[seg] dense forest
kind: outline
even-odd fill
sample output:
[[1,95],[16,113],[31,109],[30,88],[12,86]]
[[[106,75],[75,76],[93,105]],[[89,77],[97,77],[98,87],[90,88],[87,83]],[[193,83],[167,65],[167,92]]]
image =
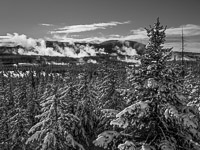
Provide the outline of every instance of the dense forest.
[[179,64],[167,63],[171,56],[172,49],[165,49],[162,45],[165,41],[165,33],[166,27],[161,26],[158,18],[156,23],[148,29],[146,29],[149,40],[144,54],[135,57],[140,61],[140,65],[130,65],[126,63],[104,61],[100,64],[90,64],[80,65],[59,71],[54,71],[49,67],[44,68],[39,66],[22,69],[15,69],[12,71],[2,67],[0,73],[0,150],[101,150],[105,149],[114,150],[200,150],[200,74],[192,68],[184,68]]

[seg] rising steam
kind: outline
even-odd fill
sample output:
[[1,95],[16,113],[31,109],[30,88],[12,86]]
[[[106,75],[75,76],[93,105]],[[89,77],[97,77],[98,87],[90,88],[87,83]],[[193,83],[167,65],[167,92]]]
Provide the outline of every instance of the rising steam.
[[[70,44],[63,47],[62,48],[58,45],[54,45],[55,47],[47,47],[45,40],[41,39],[37,39],[29,38],[25,35],[20,35],[16,33],[13,34],[7,34],[4,38],[0,38],[1,47],[2,46],[8,46],[8,44],[9,42],[9,46],[12,47],[19,45],[22,46],[18,49],[18,53],[22,55],[41,55],[52,56],[69,57],[78,58],[90,56],[96,56],[97,53],[102,53],[102,49],[101,52],[88,44],[84,45],[75,45],[75,43],[74,42],[70,42]],[[131,56],[137,55],[136,50],[126,44],[122,47],[118,48],[116,48],[116,52],[121,53],[119,54]],[[11,42],[12,44],[11,46],[10,44]]]

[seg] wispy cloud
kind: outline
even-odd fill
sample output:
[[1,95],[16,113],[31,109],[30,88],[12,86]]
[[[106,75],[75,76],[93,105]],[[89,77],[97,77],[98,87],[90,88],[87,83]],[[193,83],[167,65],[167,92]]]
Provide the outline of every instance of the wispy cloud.
[[110,35],[109,36],[109,37],[120,38],[122,36],[117,34],[112,34]]
[[[187,24],[188,25],[184,25],[177,27],[175,27],[167,28],[166,32],[166,36],[170,38],[171,37],[176,37],[178,36],[179,38],[182,33],[182,28],[183,30],[184,36],[188,36],[186,37],[192,36],[196,36],[200,35],[200,27],[199,25]],[[138,28],[140,29],[131,30],[132,35],[127,36],[127,38],[138,39],[144,39],[148,38],[147,35],[146,30],[142,28]]]
[[[173,47],[173,51],[180,51],[181,49],[181,40],[182,28],[183,30],[183,31],[185,39],[185,51],[196,52],[200,51],[199,50],[200,45],[199,41],[200,33],[200,25],[188,24],[187,25],[183,25],[178,27],[171,27],[166,29],[166,37],[167,35],[166,41],[164,45],[166,47]],[[129,40],[135,40],[139,41],[140,40],[145,42],[143,43],[147,43],[148,42],[148,38],[146,34],[146,30],[141,28],[140,29],[132,30],[131,32],[132,34],[125,37],[124,38],[124,39]]]
[[168,28],[166,31],[166,35],[169,36],[175,36],[179,35],[180,36],[182,32],[182,30],[183,28],[184,36],[195,36],[200,35],[200,27],[199,25],[187,24],[188,25],[184,25],[179,27],[174,28],[172,27],[173,28]]
[[144,28],[141,28],[137,29],[131,30],[131,34],[125,37],[127,39],[134,39],[132,40],[141,39],[147,39],[148,37],[147,38],[147,33],[145,29]]
[[43,26],[45,26],[50,27],[55,25],[51,24],[47,24],[43,23],[38,25]]
[[70,37],[66,35],[54,34],[51,40],[56,40],[64,42],[102,42],[108,40],[108,38],[103,37],[99,37],[93,36],[95,37],[80,38],[74,37]]
[[[195,52],[199,53],[200,43],[198,42],[191,42],[189,43],[185,43],[184,47],[184,51],[191,52]],[[164,47],[171,48],[172,46],[173,49],[171,50],[176,51],[182,51],[182,45],[181,44],[183,43],[179,42],[167,42],[169,43],[165,43],[164,46]]]
[[[188,25],[184,25],[177,27],[175,27],[167,28],[166,32],[167,40],[169,40],[169,42],[179,42],[181,37],[182,29],[183,28],[185,38],[186,37],[190,37],[194,43],[194,41],[198,35],[199,38],[200,34],[200,27],[199,25],[187,24]],[[129,35],[124,36],[111,34],[112,35],[97,37],[101,40],[110,39],[131,40],[137,40],[142,41],[140,40],[146,41],[148,40],[147,33],[145,29],[143,28],[139,28],[137,29],[131,30]],[[81,32],[103,28],[103,29],[109,26],[117,25],[116,23],[110,22],[111,23],[106,23],[87,25],[78,25],[65,27],[66,30],[59,30],[55,31],[55,33],[59,32],[60,33],[66,33]],[[54,38],[62,39],[66,39],[69,37],[65,35],[61,35],[57,34],[56,36],[54,33]],[[127,23],[129,22],[122,22],[124,23],[120,23],[120,24]],[[194,38],[191,38],[192,37]]]
[[[167,35],[166,41],[164,45],[166,47],[173,47],[174,52],[175,51],[179,51],[181,48],[181,40],[182,26],[183,28],[184,34],[186,41],[185,50],[188,51],[197,52],[199,51],[200,43],[199,45],[200,30],[200,26],[198,25],[186,24],[188,25],[184,25],[177,27],[175,27],[167,28],[166,33],[166,37]],[[79,39],[71,37],[71,39],[69,36],[60,34],[54,34],[53,37],[55,40],[68,41],[74,42],[75,41],[80,41],[91,42],[93,41],[98,42],[96,41],[100,42],[108,40],[119,40],[123,41],[126,40],[130,40],[137,41],[142,43],[147,44],[148,40],[147,33],[145,29],[143,28],[140,28],[132,30],[131,31],[129,35],[121,36],[123,35],[110,35],[98,37],[96,36],[88,38],[85,38]]]
[[130,21],[122,22],[116,22],[112,21],[114,22],[102,23],[87,24],[85,25],[78,25],[66,26],[61,28],[55,29],[56,30],[49,32],[52,34],[58,34],[63,33],[67,34],[72,33],[77,33],[82,32],[91,31],[99,29],[106,29],[107,27],[111,27],[119,25],[126,24],[130,23]]
[[80,37],[80,35],[71,35],[69,36],[75,38]]

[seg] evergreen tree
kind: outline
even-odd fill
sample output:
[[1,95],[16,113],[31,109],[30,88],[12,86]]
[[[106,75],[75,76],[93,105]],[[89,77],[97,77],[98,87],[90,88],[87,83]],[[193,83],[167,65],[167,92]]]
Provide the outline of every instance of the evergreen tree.
[[184,87],[183,85],[184,94],[187,98],[188,102],[193,103],[194,103],[198,104],[200,99],[200,76],[199,74],[194,72],[190,67],[187,71],[187,73],[184,78]]
[[78,82],[77,84],[78,94],[78,99],[76,113],[80,120],[80,124],[79,135],[81,135],[79,138],[80,141],[84,141],[82,142],[85,148],[89,149],[93,149],[93,145],[92,142],[95,138],[95,135],[97,135],[97,128],[100,116],[99,115],[99,111],[100,111],[97,104],[98,102],[98,90],[96,90],[95,77],[94,79],[92,71],[85,70],[84,72],[79,74],[77,78]]
[[39,122],[32,127],[29,131],[30,134],[32,134],[27,141],[27,144],[34,141],[33,146],[36,145],[35,149],[48,150],[46,149],[62,150],[70,148],[71,148],[83,150],[85,149],[79,143],[75,141],[72,135],[72,127],[74,123],[78,123],[79,121],[78,117],[72,114],[68,111],[68,105],[69,101],[66,100],[66,95],[68,94],[69,90],[69,86],[61,86],[62,84],[60,86],[55,83],[48,85],[42,98],[41,99],[41,104],[42,110],[41,108],[42,113],[36,116],[39,120]]
[[103,67],[106,67],[102,69],[101,72],[105,72],[104,73],[103,77],[100,78],[98,82],[99,82],[98,84],[99,98],[99,102],[98,102],[100,110],[101,109],[114,109],[119,110],[119,111],[123,109],[125,105],[125,101],[122,99],[121,94],[119,83],[118,75],[119,71],[114,68],[106,66]]
[[27,113],[27,103],[28,99],[27,94],[27,89],[28,85],[26,81],[26,78],[16,78],[17,81],[16,82],[13,90],[14,96],[14,104],[15,104],[11,111],[11,117],[8,119],[9,123],[12,145],[11,149],[22,150],[24,150],[28,148],[27,146],[26,148],[25,141],[27,140],[28,136],[29,125]]
[[7,87],[8,87],[7,81],[5,77],[4,76],[4,71],[2,71],[0,75],[0,147],[2,147],[2,150],[9,150],[10,144],[10,133],[8,120],[10,116],[9,115],[10,110],[9,112],[8,98],[6,93],[8,89]]
[[13,109],[15,106],[15,100],[14,95],[15,95],[14,91],[15,81],[16,81],[13,76],[13,72],[6,71],[2,71],[1,74],[1,78],[0,85],[1,85],[0,89],[1,93],[0,100],[0,109],[1,113],[0,118],[0,131],[1,129],[0,136],[1,136],[0,140],[1,144],[0,146],[3,147],[3,150],[8,150],[14,146],[14,143],[12,139],[12,133],[11,129],[10,118],[14,116],[12,115],[15,115],[15,110]]
[[182,85],[183,83],[181,75],[181,70],[176,66],[169,65],[167,63],[171,56],[172,49],[166,49],[162,46],[165,41],[165,32],[166,28],[160,25],[159,18],[151,29],[146,29],[149,42],[146,47],[145,54],[139,58],[141,63],[138,70],[138,73],[133,76],[132,81],[133,81],[134,97],[131,105],[123,109],[121,112],[117,113],[115,118],[109,123],[116,129],[112,131],[106,131],[99,135],[93,144],[108,148],[115,149],[116,146],[121,150],[134,150],[138,149],[145,150],[189,150],[200,150],[199,140],[200,136],[199,127],[199,113],[196,107],[187,106],[187,102],[185,98],[182,94]]

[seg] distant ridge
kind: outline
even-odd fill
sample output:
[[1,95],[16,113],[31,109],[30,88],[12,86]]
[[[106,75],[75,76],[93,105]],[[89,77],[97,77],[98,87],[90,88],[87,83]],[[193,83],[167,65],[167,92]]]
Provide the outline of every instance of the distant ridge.
[[[15,55],[16,55],[17,64],[18,63],[23,62],[23,63],[27,62],[24,60],[29,60],[28,63],[36,62],[40,62],[34,59],[39,58],[35,56],[41,56],[41,58],[45,58],[42,56],[48,56],[48,62],[53,62],[50,60],[51,56],[53,61],[56,61],[55,57],[56,58],[61,57],[72,58],[76,58],[77,61],[82,60],[79,58],[88,58],[84,60],[88,60],[90,58],[92,59],[88,61],[93,63],[97,62],[103,58],[106,60],[110,60],[109,59],[118,61],[129,62],[137,63],[138,62],[133,59],[134,56],[139,54],[140,55],[144,52],[145,48],[145,44],[139,43],[135,41],[123,41],[115,40],[111,40],[100,43],[80,42],[69,43],[71,42],[48,41],[42,42],[37,42],[35,46],[25,47],[24,47],[20,45],[13,44],[13,46],[10,45],[6,46],[0,46],[0,56],[1,54],[0,60],[4,64],[6,59],[6,63],[11,64],[15,62]],[[64,59],[57,59],[59,61]],[[20,59],[24,59],[21,62]],[[14,55],[14,56],[10,56],[8,55]],[[70,59],[65,59],[68,60],[72,60]],[[44,62],[43,59],[42,62]],[[24,56],[22,57],[19,56]]]
[[[110,40],[99,43],[89,42],[76,42],[70,43],[72,42],[48,41],[36,42],[35,46],[24,47],[15,43],[9,43],[7,46],[6,43],[1,43],[0,50],[0,64],[7,64],[32,63],[47,63],[52,64],[65,62],[65,63],[70,61],[74,63],[78,62],[95,63],[100,63],[103,59],[108,60],[125,62],[130,63],[139,63],[135,59],[135,55],[141,55],[145,53],[145,46],[147,45],[135,41],[125,40],[126,41],[114,40]],[[195,61],[200,60],[200,53],[184,52],[184,60],[189,61]],[[174,51],[172,56],[171,61],[179,61],[181,58],[181,52]]]

